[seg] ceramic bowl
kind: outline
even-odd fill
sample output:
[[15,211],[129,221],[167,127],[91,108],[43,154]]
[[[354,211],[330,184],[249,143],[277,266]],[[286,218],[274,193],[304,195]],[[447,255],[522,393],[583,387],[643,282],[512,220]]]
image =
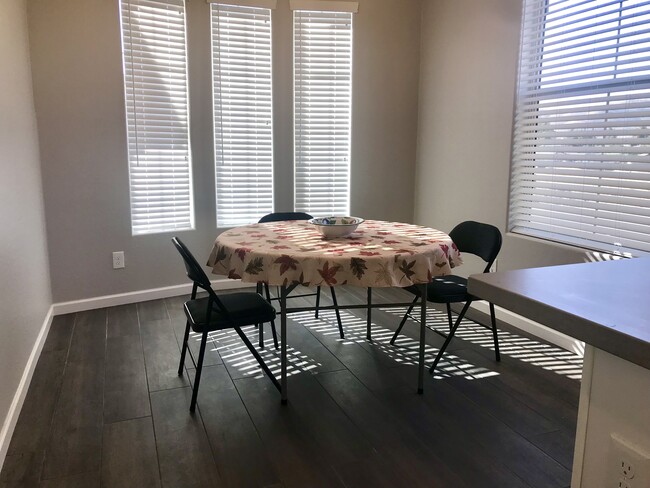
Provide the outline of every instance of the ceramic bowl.
[[316,218],[310,219],[309,223],[314,224],[325,239],[333,239],[347,236],[354,232],[360,223],[364,222],[364,219],[350,216],[329,216],[331,217]]

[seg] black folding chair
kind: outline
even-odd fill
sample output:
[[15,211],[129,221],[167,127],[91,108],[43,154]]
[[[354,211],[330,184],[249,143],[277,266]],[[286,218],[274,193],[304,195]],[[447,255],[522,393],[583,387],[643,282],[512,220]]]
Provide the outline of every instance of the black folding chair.
[[[182,377],[186,352],[190,351],[190,357],[196,368],[190,411],[194,412],[197,399],[206,345],[209,333],[217,330],[234,329],[276,387],[280,391],[280,384],[244,333],[241,328],[247,326],[259,325],[261,330],[262,323],[273,321],[276,315],[275,309],[258,293],[244,292],[224,294],[219,297],[214,291],[206,274],[188,249],[178,238],[174,237],[172,241],[178,251],[182,256],[188,276],[193,282],[191,299],[184,304],[184,309],[187,320],[183,341],[178,375]],[[190,327],[194,332],[202,334],[198,360],[196,362],[188,345]],[[197,299],[196,295],[199,288],[207,292],[207,297]]]
[[[479,298],[467,293],[467,279],[456,275],[451,275],[434,278],[427,286],[427,301],[446,304],[450,332],[446,334],[435,329],[431,329],[446,338],[444,343],[430,368],[430,373],[434,372],[437,365],[449,344],[472,302]],[[448,234],[461,252],[478,256],[486,262],[484,273],[488,273],[500,250],[502,243],[502,237],[499,229],[491,225],[471,221],[467,221],[459,224]],[[419,297],[418,287],[414,286],[405,288],[416,296],[389,343],[393,344],[401,331],[408,317],[412,317],[411,312]],[[489,302],[491,329],[493,333],[496,360],[500,362],[500,356],[494,306]],[[466,302],[454,323],[452,319],[451,303]]]
[[[275,212],[263,216],[258,223],[277,222],[292,220],[307,220],[312,219],[312,216],[303,212]],[[331,297],[335,308],[335,312],[339,329],[340,337],[344,339],[344,334],[338,304],[334,287],[330,287]],[[315,318],[318,318],[319,314],[321,287],[317,286],[315,293],[308,293],[291,296],[295,298],[299,297],[316,296],[315,313]],[[262,294],[262,286],[264,287],[265,293],[268,301],[277,300],[279,298],[272,298],[270,294],[268,283],[257,283],[257,289],[258,293]],[[260,347],[263,347],[263,333],[260,328],[259,337],[259,341]],[[275,346],[277,349],[277,338],[274,331],[274,338]],[[272,330],[275,331],[275,325],[272,321]]]

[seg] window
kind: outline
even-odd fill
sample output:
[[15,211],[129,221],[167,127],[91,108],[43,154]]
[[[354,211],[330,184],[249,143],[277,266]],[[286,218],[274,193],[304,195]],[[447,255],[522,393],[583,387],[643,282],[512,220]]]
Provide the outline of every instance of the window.
[[635,254],[650,250],[650,4],[640,0],[525,0],[513,147],[513,165],[510,202],[510,229],[516,232],[604,251]]
[[185,12],[183,0],[121,0],[120,4],[127,129],[132,231],[133,235],[193,229],[192,191],[188,112],[187,63],[185,33]]
[[[352,2],[303,1],[291,1],[294,12],[294,127],[295,209],[319,216],[349,214],[352,46],[352,13],[356,12],[357,4]],[[350,11],[336,11],[347,6]]]
[[214,127],[214,137],[216,172],[217,227],[229,227],[257,222],[262,216],[273,211],[273,160],[271,38],[271,10],[276,2],[234,2],[245,5],[266,3],[270,8],[211,3]]

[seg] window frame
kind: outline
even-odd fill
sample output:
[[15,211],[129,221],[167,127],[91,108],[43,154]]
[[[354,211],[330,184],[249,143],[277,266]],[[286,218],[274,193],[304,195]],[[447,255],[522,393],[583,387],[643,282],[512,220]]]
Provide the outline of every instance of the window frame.
[[[210,0],[210,9],[213,137],[216,223],[217,228],[228,228],[255,223],[264,215],[274,211],[275,188],[273,68],[273,37],[272,12],[275,7],[275,0]],[[243,66],[255,74],[251,86],[243,89],[253,91],[256,95],[246,96],[236,89],[223,89],[224,84],[237,84],[237,70]],[[237,40],[230,39],[234,46],[222,46],[225,40],[217,35],[224,16],[224,29],[231,29],[237,22],[251,34],[249,38]],[[252,62],[251,58],[258,56],[249,52],[237,52],[236,42],[245,42],[247,49],[268,51],[267,63]],[[237,208],[235,200],[242,193],[251,196],[243,209],[228,212],[228,207]],[[257,24],[256,16],[268,18],[268,35]],[[234,47],[233,56],[226,55],[226,61],[221,62],[222,53],[228,53],[230,47]],[[258,199],[260,184],[265,191],[261,199]],[[267,118],[268,133],[263,128],[263,118]],[[219,76],[223,68],[229,73],[226,77]],[[223,113],[227,114],[228,125],[224,124]],[[232,24],[227,23],[231,14]],[[225,178],[230,171],[230,179]],[[227,193],[230,199],[223,197]]]
[[[190,103],[187,43],[187,20],[184,0],[119,0],[120,26],[128,163],[131,232],[133,236],[193,230],[195,225],[190,119]],[[176,11],[182,16],[182,40],[165,44],[160,35],[156,38],[155,29],[160,29],[160,25],[146,27],[145,13],[139,24],[131,20],[133,9],[153,9],[150,18],[157,15],[153,10],[157,5],[161,10]],[[148,45],[144,37],[136,38],[134,27],[150,33]],[[166,33],[169,39],[179,34],[177,25],[175,30],[171,26]],[[155,67],[147,66],[147,59],[154,59]],[[139,166],[151,159],[155,164]],[[161,209],[157,212],[150,209],[157,204]],[[181,152],[181,156],[171,155],[176,152]],[[163,22],[165,18],[152,20]],[[134,62],[139,55],[140,63]],[[136,31],[140,37],[143,31]],[[151,78],[159,84],[151,83]],[[184,90],[177,91],[181,85]],[[171,193],[172,198],[164,196]],[[186,216],[181,219],[178,214]]]
[[[650,119],[639,118],[635,107],[622,106],[625,97],[650,110],[650,70],[634,68],[634,51],[620,49],[620,39],[625,39],[624,48],[637,42],[646,46],[642,52],[650,58],[650,37],[634,41],[635,31],[622,32],[633,27],[623,23],[624,13],[645,7],[644,16],[650,15],[650,7],[623,0],[595,6],[582,1],[573,6],[570,0],[562,2],[568,9],[577,7],[573,13],[569,10],[550,28],[553,0],[525,0],[518,70],[509,195],[508,228],[511,232],[574,246],[628,256],[650,253],[650,236],[646,238],[645,225],[650,231],[650,199],[625,197],[630,181],[643,181],[643,172],[633,168],[639,148],[644,137],[650,137]],[[594,27],[589,22],[589,14],[609,6],[617,15],[610,18],[592,16]],[[575,50],[568,44],[573,37],[579,45],[585,38],[594,37],[590,45]],[[574,216],[568,203],[574,200],[582,203]],[[585,17],[571,23],[565,20],[583,13],[580,9],[583,4]],[[613,44],[600,31],[607,33],[616,31]],[[582,178],[583,191],[570,183]],[[562,38],[564,26],[574,28],[566,37]],[[644,129],[626,129],[626,124],[633,128],[635,124],[645,125]],[[639,140],[626,138],[635,131],[639,133]],[[555,38],[552,43],[546,43],[553,29]],[[588,51],[591,47],[596,58],[590,61]],[[548,224],[544,224],[545,212],[549,213]],[[617,133],[605,134],[608,130],[620,129]],[[602,27],[616,22],[618,27]],[[554,50],[561,55],[548,56]],[[585,126],[580,134],[580,122]],[[639,72],[640,77],[628,75]],[[645,87],[638,84],[643,79]]]
[[[294,87],[293,93],[294,135],[294,162],[293,169],[294,191],[294,210],[306,212],[315,216],[350,215],[353,81],[354,15],[358,10],[358,2],[310,0],[291,0],[293,14],[293,65]],[[302,30],[310,27],[301,27],[301,17],[323,18],[324,25],[329,14],[333,25],[348,22],[347,38],[340,36],[334,41],[344,46],[343,55],[348,56],[343,60],[337,61],[340,55],[335,48],[329,48],[329,53],[334,60],[326,67],[331,74],[337,69],[341,73],[319,83],[305,83],[304,79],[308,78],[310,69],[303,66],[303,52],[306,66],[313,62],[309,36],[301,36]],[[310,122],[316,125],[328,124],[328,117],[325,110],[315,111],[307,116],[303,106],[325,92],[327,84],[335,85],[339,77],[348,80],[346,93],[342,95],[334,88],[329,95],[334,100],[329,117],[332,121],[321,130],[322,135],[309,129]],[[336,122],[336,106],[347,106],[347,113]],[[306,155],[318,151],[330,153],[322,157]],[[318,141],[329,138],[329,146],[318,146]],[[320,180],[319,187],[314,190],[312,178]],[[338,133],[344,133],[347,139],[342,143]],[[328,183],[336,186],[326,195]],[[316,107],[319,102],[312,102]]]

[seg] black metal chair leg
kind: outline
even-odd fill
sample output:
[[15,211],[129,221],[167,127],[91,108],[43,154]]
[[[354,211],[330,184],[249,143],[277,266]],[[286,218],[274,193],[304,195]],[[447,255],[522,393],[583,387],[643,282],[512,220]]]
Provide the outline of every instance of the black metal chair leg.
[[190,324],[189,319],[186,323],[182,348],[181,355],[178,372],[178,376],[182,376],[183,374],[184,365],[188,344],[190,328]]
[[343,339],[344,335],[342,323],[341,319],[334,287],[330,287],[331,294],[333,303],[335,308],[335,312],[337,320],[340,336],[341,339]]
[[275,326],[274,322],[271,323],[271,328],[274,344],[275,349],[277,350],[279,347],[277,332]]
[[493,303],[489,302],[492,329],[494,341],[495,349],[495,353],[496,361],[500,361],[500,354],[498,341],[498,337],[496,325],[495,311]]
[[[262,295],[263,291],[262,286],[263,286],[262,282],[257,282],[256,285],[256,293],[260,295]],[[260,326],[260,324],[255,324],[255,328],[258,329]]]
[[321,291],[321,287],[317,285],[316,294],[315,314],[315,318],[318,319],[319,314],[319,310]]
[[393,345],[395,341],[402,329],[408,317],[412,311],[413,308],[417,302],[420,296],[416,296],[413,301],[411,305],[409,307],[393,336],[390,341],[390,344]]
[[449,330],[451,331],[451,330],[453,326],[453,322],[451,309],[451,305],[448,301],[448,303],[446,303],[447,314],[448,316]]
[[473,300],[468,300],[465,304],[458,317],[452,329],[449,333],[445,341],[439,351],[433,363],[429,369],[429,373],[433,374],[435,370],[437,365],[449,344],[469,307]]
[[198,361],[196,365],[196,370],[193,389],[192,397],[190,407],[190,411],[194,413],[196,404],[198,393],[201,376],[204,357],[208,334],[207,332],[204,332],[202,336]]
[[252,344],[243,332],[240,327],[235,327],[235,329],[238,334],[249,350],[253,355],[263,370],[271,380],[275,386],[280,392],[281,389],[280,384],[266,364],[263,359],[255,349]]
[[259,323],[261,324],[257,324],[258,332],[258,343],[260,348],[263,349],[264,347],[264,336],[263,338],[264,333],[263,324]]

